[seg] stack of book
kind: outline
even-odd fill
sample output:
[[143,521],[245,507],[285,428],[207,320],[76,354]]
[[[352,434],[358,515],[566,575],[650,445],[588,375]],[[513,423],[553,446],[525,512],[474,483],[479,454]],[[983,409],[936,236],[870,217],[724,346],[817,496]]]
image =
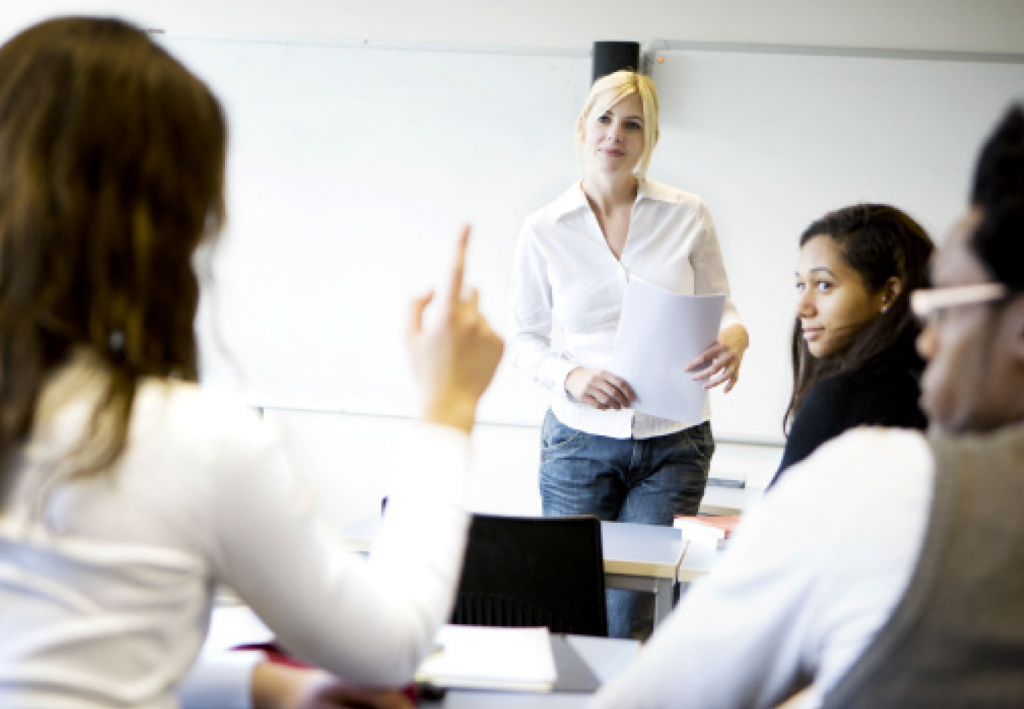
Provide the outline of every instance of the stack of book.
[[724,547],[731,536],[740,519],[740,515],[708,516],[676,516],[674,526],[682,531],[685,539],[691,542],[705,545],[720,549]]

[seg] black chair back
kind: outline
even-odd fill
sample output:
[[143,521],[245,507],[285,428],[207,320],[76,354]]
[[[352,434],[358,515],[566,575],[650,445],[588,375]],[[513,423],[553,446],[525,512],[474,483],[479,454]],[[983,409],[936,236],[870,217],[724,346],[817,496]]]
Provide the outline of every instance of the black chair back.
[[516,627],[546,626],[553,632],[607,636],[607,624],[600,520],[592,516],[550,517],[517,517],[474,515],[456,605],[451,622],[457,624]]

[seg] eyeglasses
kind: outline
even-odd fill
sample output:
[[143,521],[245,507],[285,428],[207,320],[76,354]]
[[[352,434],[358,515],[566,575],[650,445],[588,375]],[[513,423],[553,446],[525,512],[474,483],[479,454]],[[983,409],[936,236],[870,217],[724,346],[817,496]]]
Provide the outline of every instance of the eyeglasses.
[[951,309],[973,305],[992,303],[1006,298],[1009,294],[1009,289],[1002,283],[985,283],[969,285],[930,289],[917,289],[910,294],[910,302],[911,310],[923,327],[940,321],[943,313]]

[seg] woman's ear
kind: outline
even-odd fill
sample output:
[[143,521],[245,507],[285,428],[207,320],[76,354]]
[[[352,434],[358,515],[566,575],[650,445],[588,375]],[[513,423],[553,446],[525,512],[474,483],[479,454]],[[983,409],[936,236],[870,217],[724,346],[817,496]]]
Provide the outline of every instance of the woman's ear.
[[897,276],[892,276],[886,281],[881,290],[881,297],[880,302],[881,312],[885,312],[895,301],[898,297],[902,289],[902,285],[900,280]]

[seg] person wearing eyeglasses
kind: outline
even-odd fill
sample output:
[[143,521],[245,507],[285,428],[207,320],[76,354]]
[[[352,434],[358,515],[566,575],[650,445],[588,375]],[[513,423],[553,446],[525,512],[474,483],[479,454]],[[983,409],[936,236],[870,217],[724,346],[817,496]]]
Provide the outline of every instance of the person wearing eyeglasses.
[[793,390],[784,420],[788,435],[781,462],[772,484],[779,480],[784,471],[809,455],[823,443],[858,425],[877,425],[924,429],[927,422],[918,404],[923,361],[915,351],[914,340],[919,331],[909,305],[910,292],[926,283],[928,262],[935,248],[931,239],[914,219],[895,207],[881,204],[860,204],[833,211],[814,221],[802,234],[796,274],[796,303],[792,342]]
[[591,705],[599,709],[773,707],[800,691],[798,707],[826,709],[936,707],[947,709],[1016,709],[1024,703],[1024,459],[1024,108],[1014,105],[984,145],[974,175],[969,210],[937,253],[930,268],[932,288],[915,290],[910,306],[924,324],[916,345],[926,364],[921,384],[921,404],[930,422],[927,431],[862,427],[840,435],[791,468],[770,495],[743,518],[726,553],[711,573],[693,587],[641,651],[632,665],[600,690]]

